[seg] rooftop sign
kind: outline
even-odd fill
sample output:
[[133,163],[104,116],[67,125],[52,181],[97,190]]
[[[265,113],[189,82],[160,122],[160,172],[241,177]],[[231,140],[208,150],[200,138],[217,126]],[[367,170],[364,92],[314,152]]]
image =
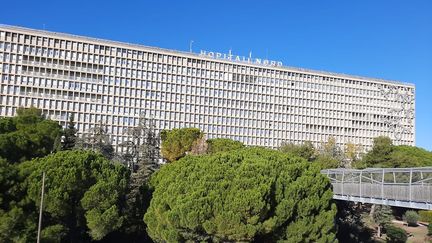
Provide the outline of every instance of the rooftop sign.
[[234,55],[232,55],[230,50],[229,54],[216,52],[210,52],[203,50],[201,50],[199,56],[203,56],[218,59],[228,60],[232,61],[248,63],[253,64],[255,64],[267,66],[281,67],[282,66],[282,62],[278,61],[274,61],[265,59],[257,58],[252,58],[250,53],[249,57]]

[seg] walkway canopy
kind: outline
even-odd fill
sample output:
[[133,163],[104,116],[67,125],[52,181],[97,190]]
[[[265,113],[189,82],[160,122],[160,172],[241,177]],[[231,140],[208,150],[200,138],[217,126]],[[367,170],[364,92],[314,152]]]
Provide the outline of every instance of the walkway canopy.
[[370,203],[412,208],[432,210],[432,167],[419,167],[415,168],[368,168],[363,170],[347,169],[336,169],[322,170],[321,173],[327,175],[333,186],[334,199],[343,200],[366,203]]

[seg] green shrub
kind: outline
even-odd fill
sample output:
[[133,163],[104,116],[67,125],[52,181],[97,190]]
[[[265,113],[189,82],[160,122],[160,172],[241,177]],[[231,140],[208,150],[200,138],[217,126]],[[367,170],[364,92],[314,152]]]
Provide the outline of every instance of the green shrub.
[[419,221],[426,222],[432,222],[432,211],[426,210],[421,210],[417,213],[419,213]]
[[392,243],[404,243],[407,241],[408,237],[406,231],[400,228],[390,225],[386,227],[387,242]]
[[419,216],[417,212],[412,210],[408,210],[404,215],[404,218],[408,225],[409,226],[417,226],[417,221],[419,220]]
[[428,228],[428,235],[431,236],[432,236],[432,221],[429,221]]

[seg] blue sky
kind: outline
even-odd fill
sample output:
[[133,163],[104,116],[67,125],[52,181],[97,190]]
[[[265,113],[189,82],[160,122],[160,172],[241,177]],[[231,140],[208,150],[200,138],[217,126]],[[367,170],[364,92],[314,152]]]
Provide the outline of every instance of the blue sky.
[[416,84],[416,145],[432,151],[432,1],[365,0],[361,1],[299,1],[254,1],[250,0],[188,1],[84,1],[80,0],[70,1],[16,1],[2,1],[1,6],[0,23],[109,39],[179,50],[189,51],[189,41],[194,40],[193,49],[196,53],[201,49],[226,53],[231,48],[234,54],[247,56],[251,50],[253,56],[283,61],[284,65],[364,76],[410,82]]

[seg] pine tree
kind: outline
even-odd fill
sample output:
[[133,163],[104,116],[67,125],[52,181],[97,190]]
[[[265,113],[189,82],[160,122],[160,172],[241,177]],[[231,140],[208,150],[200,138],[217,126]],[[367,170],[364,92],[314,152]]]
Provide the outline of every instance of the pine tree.
[[377,235],[379,237],[381,237],[381,228],[385,226],[391,222],[393,215],[392,217],[392,212],[391,207],[384,205],[376,205],[373,211],[372,212],[372,217],[374,221],[378,226]]
[[123,153],[120,157],[124,164],[130,168],[131,174],[129,188],[129,192],[127,196],[127,206],[129,215],[128,224],[126,227],[126,231],[133,234],[145,232],[145,225],[143,221],[143,216],[149,205],[150,197],[150,191],[148,188],[148,181],[150,177],[159,167],[160,154],[159,149],[160,139],[155,127],[155,123],[153,119],[147,119],[143,113],[139,119],[139,125],[126,131],[130,138],[131,139],[119,145],[123,148]]
[[64,133],[64,137],[62,143],[62,150],[72,150],[76,145],[77,135],[76,137],[77,129],[75,128],[74,115],[73,113],[69,118],[68,124],[63,133]]
[[114,157],[114,149],[111,143],[111,141],[106,129],[106,127],[100,120],[100,123],[89,130],[88,133],[78,140],[78,143],[76,143],[76,147],[83,149],[87,149],[95,151],[100,153],[106,158],[110,160]]

